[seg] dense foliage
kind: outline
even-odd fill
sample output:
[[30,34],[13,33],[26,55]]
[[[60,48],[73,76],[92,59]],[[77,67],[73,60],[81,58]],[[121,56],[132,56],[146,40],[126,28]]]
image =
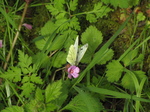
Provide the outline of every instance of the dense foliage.
[[[150,101],[149,76],[150,78],[150,51],[149,47],[150,35],[150,5],[149,1],[143,0],[77,0],[18,0],[14,1],[8,0],[0,0],[0,57],[1,61],[0,72],[0,111],[5,112],[87,112],[148,112],[150,109],[149,105]],[[78,65],[71,65],[70,61],[74,61]],[[71,66],[75,67],[77,69],[70,69]],[[77,37],[79,37],[79,44],[77,41]],[[78,58],[83,58],[78,62]]]

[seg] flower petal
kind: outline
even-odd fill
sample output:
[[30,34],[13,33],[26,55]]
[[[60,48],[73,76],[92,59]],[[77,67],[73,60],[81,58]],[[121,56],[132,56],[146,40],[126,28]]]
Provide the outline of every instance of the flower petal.
[[32,25],[25,23],[21,25],[25,26],[27,29],[31,30],[32,29]]
[[72,75],[70,74],[68,74],[68,78],[71,79],[72,79]]
[[77,78],[79,75],[80,74],[74,73],[72,74],[71,75],[75,78]]
[[74,68],[74,73],[79,73],[80,71],[79,67],[75,67],[77,68]]

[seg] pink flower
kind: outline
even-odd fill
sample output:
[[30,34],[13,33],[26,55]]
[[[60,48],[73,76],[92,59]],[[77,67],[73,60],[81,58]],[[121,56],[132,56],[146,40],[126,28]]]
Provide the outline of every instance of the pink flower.
[[2,40],[0,40],[0,47],[1,49],[3,45],[2,44]]
[[72,79],[70,78],[74,77],[72,78],[77,78],[79,76],[78,72],[79,74],[80,70],[78,67],[74,66],[70,66],[68,69],[68,78]]
[[23,25],[23,26],[30,30],[32,29],[32,25],[25,23],[21,25]]

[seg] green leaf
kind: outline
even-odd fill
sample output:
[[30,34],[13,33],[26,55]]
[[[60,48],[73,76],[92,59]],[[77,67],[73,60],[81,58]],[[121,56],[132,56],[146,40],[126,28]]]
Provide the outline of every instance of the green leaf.
[[86,17],[86,21],[87,19],[90,23],[98,21],[97,20],[97,19],[95,15],[93,14],[87,14]]
[[80,24],[78,20],[78,18],[74,17],[73,16],[69,22],[69,28],[72,28],[74,30],[80,30]]
[[7,107],[7,108],[1,111],[2,112],[24,112],[24,109],[22,107],[16,106],[10,106],[12,107]]
[[22,86],[21,87],[22,91],[21,95],[26,97],[27,98],[31,96],[31,94],[35,89],[35,85],[33,83],[27,82],[25,84],[24,82]]
[[84,57],[81,62],[89,63],[91,59],[91,56],[95,54],[94,53],[97,47],[102,43],[102,38],[103,40],[102,34],[97,28],[93,26],[89,26],[85,31],[86,32],[82,33],[81,40],[83,44],[89,43],[88,44],[88,48],[86,52]]
[[35,94],[35,98],[37,101],[44,102],[44,98],[43,91],[38,87],[36,90]]
[[66,58],[67,54],[61,51],[59,52],[54,56],[53,55],[52,61],[53,59],[53,63],[52,63],[54,67],[60,68],[58,67],[60,67],[64,64],[66,63]]
[[57,16],[55,15],[59,14],[64,11],[64,5],[65,1],[63,0],[54,0],[53,3],[53,4],[46,5],[46,7],[52,15]]
[[94,9],[93,10],[88,12],[86,16],[86,19],[90,22],[96,22],[98,18],[103,18],[101,17],[107,16],[107,15],[110,11],[114,11],[112,9],[104,5],[100,2],[98,2],[98,3],[94,5]]
[[52,43],[51,48],[50,46],[50,51],[61,49],[64,44],[66,40],[67,36],[62,34],[63,35],[60,35],[56,37],[55,38],[53,42]]
[[107,49],[104,54],[102,58],[101,58],[99,62],[98,60],[98,64],[102,64],[100,65],[105,64],[106,64],[107,61],[111,60],[114,54],[114,51],[111,49]]
[[63,31],[68,29],[69,27],[69,20],[65,17],[63,18],[57,19],[55,23],[56,26],[59,27],[59,31]]
[[21,81],[21,76],[24,74],[21,73],[21,69],[17,67],[11,67],[6,71],[8,72],[3,73],[5,74],[0,75],[0,77],[11,81],[12,82],[17,82]]
[[133,71],[133,72],[137,77],[137,78],[140,82],[143,78],[148,77],[144,74],[146,73],[140,70],[138,71]]
[[[64,106],[64,109],[71,110],[73,112],[99,112],[103,110],[104,109],[102,105],[97,98],[96,98],[90,94],[86,92],[83,92],[83,91],[79,89],[78,91],[80,91],[78,95],[73,98],[72,101],[70,101],[68,105],[67,104],[65,108]],[[75,87],[76,89],[78,88],[76,87]]]
[[135,90],[135,86],[132,78],[127,72],[126,75],[125,73],[122,79],[121,83],[123,87],[130,90],[130,91],[134,91]]
[[73,29],[71,30],[80,30],[80,25],[78,24],[80,24],[78,20],[78,18],[74,17],[73,17],[70,19],[63,17],[65,18],[57,19],[55,23],[58,28],[59,26],[59,31],[63,31],[68,30],[71,28]]
[[[122,81],[123,82],[121,82],[124,88],[128,89],[132,91],[135,91],[135,86],[138,86],[136,85],[135,84],[133,80],[135,80],[130,76],[133,75],[129,73],[131,72],[128,72],[123,76]],[[146,77],[145,72],[141,71],[132,71],[138,80],[139,84],[142,80],[142,79]]]
[[55,7],[61,11],[64,10],[64,4],[66,3],[65,0],[54,0],[54,7]]
[[114,7],[127,8],[131,5],[128,3],[131,3],[129,2],[133,0],[103,0],[101,1],[104,2],[106,4],[110,4],[114,6]]
[[54,23],[50,20],[51,21],[49,21],[44,25],[45,26],[41,28],[41,35],[46,36],[52,34],[56,29],[57,28]]
[[55,112],[53,111],[58,108],[57,107],[56,105],[52,103],[48,103],[47,105],[46,103],[46,111],[44,112]]
[[75,11],[76,8],[78,4],[78,2],[77,4],[78,0],[70,0],[69,5],[70,5],[70,9],[71,11]]
[[45,94],[46,103],[48,103],[53,100],[54,100],[60,96],[61,93],[60,89],[61,91],[62,85],[62,81],[60,80],[56,82],[54,82],[51,84],[50,84],[46,87]]
[[25,67],[28,68],[32,62],[32,58],[30,57],[26,54],[25,54],[20,50],[18,50],[19,57],[18,60],[19,58],[19,63],[17,64],[21,67]]
[[144,55],[143,54],[139,54],[139,56],[133,60],[132,60],[131,64],[134,64],[142,62],[144,58]]
[[107,65],[106,77],[107,75],[107,80],[111,82],[114,82],[119,80],[121,76],[124,69],[122,65],[121,65],[119,61],[115,60],[114,60]]
[[121,60],[123,62],[125,66],[129,66],[134,58],[137,56],[138,52],[138,50],[136,49],[131,51]]
[[38,74],[32,74],[30,77],[30,81],[37,84],[42,84],[43,83],[41,78],[39,78],[41,77],[36,75]]
[[53,16],[54,14],[54,16],[58,14],[59,12],[59,10],[52,5],[46,5],[46,7]]
[[57,27],[56,26],[52,21],[48,21],[44,26],[43,28],[42,26],[41,33],[43,37],[44,35],[44,38],[40,38],[42,39],[36,41],[35,44],[38,49],[42,50],[46,43],[50,35],[55,31]]
[[82,33],[82,37],[81,40],[83,44],[89,43],[87,44],[89,45],[88,48],[89,50],[93,52],[95,52],[96,49],[102,42],[103,37],[101,31],[100,31],[94,26],[90,26],[84,31],[86,32]]
[[26,103],[25,108],[26,112],[49,112],[47,111],[46,111],[45,106],[46,105],[42,102],[35,99],[34,100],[30,100],[30,102],[28,103]]
[[24,76],[22,80],[22,83],[25,83],[30,81],[30,77],[28,76]]
[[58,97],[55,101],[57,106],[57,110],[58,109],[62,108],[62,106],[66,101],[69,94],[68,91],[69,93],[68,89],[70,84],[70,81],[68,80],[64,80],[66,81],[62,81],[61,95],[60,93],[60,96],[62,97]]
[[146,17],[144,15],[141,11],[140,13],[138,13],[137,17],[137,21],[144,21]]

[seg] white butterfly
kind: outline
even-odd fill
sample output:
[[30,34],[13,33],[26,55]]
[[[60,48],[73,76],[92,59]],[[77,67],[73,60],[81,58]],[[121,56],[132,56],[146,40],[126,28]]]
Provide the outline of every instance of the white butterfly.
[[78,64],[84,55],[88,47],[88,44],[83,45],[82,47],[78,49],[78,43],[79,39],[78,41],[78,35],[75,42],[75,44],[70,46],[69,51],[67,57],[67,62],[71,64],[72,65],[78,65]]

